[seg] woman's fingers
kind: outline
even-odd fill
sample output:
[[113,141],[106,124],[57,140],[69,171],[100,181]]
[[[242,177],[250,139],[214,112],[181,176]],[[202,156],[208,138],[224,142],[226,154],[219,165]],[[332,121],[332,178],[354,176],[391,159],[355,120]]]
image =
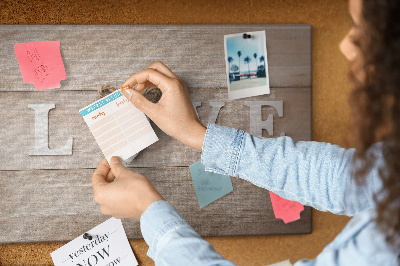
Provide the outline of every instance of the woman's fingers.
[[179,79],[179,77],[172,72],[169,68],[160,61],[158,61],[152,65],[147,68],[150,68],[156,70],[164,75],[174,79]]
[[[160,89],[163,93],[168,86],[168,85],[173,79],[154,69],[150,68],[147,69],[141,72],[134,74],[130,77],[121,85],[121,89],[126,89],[128,85],[130,89],[131,88],[137,84],[145,84],[148,82],[152,83],[156,87],[160,88]],[[140,91],[139,89],[143,90],[145,86],[141,86],[135,90]]]
[[152,83],[148,81],[144,82],[146,83],[140,83],[136,85],[135,90],[139,91],[139,92],[144,90],[144,89],[152,87],[154,87],[156,86]]
[[[131,76],[121,87],[127,86],[130,88],[137,84],[136,90],[128,89],[121,89],[126,98],[130,100],[132,104],[147,115],[162,130],[167,134],[177,139],[186,145],[201,151],[206,128],[200,122],[193,107],[188,90],[184,82],[180,79],[167,67],[160,62],[157,62],[145,70]],[[153,103],[146,99],[140,92],[144,89],[153,85],[162,91],[162,99],[157,103]]]
[[98,166],[94,173],[92,177],[92,185],[94,189],[96,189],[100,186],[108,183],[106,181],[107,176],[110,171],[110,167],[106,159],[103,159]]
[[156,104],[152,102],[147,99],[139,92],[135,90],[130,89],[126,89],[121,91],[123,92],[123,93],[126,98],[137,108],[141,111],[145,113],[149,118],[153,120],[154,118],[154,113],[157,113],[158,108],[159,108],[158,104]]
[[105,179],[106,181],[110,183],[113,182],[116,177],[114,175],[112,171],[109,171]]

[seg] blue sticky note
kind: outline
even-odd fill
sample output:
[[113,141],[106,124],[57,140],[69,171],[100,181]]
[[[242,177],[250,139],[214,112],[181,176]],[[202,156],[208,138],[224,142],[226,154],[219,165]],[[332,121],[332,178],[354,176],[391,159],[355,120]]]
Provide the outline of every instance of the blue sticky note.
[[223,175],[205,171],[205,167],[199,161],[189,166],[195,190],[200,207],[201,208],[207,205],[234,190],[231,181],[230,176]]

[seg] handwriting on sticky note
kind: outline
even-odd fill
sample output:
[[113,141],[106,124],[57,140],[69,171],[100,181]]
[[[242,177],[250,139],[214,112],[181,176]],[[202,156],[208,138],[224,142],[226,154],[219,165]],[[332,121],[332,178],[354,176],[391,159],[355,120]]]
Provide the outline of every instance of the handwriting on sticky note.
[[159,140],[144,113],[138,109],[118,90],[95,102],[80,110],[80,113],[88,126],[107,160],[109,161],[112,156],[118,156],[123,160],[127,160],[139,152]]
[[60,41],[37,41],[39,42],[17,43],[14,46],[15,52],[20,68],[24,83],[32,83],[36,90],[51,89],[60,87],[60,81],[66,79],[66,73],[60,51]]
[[230,177],[223,175],[205,171],[205,167],[199,161],[189,166],[192,177],[193,183],[198,201],[201,209],[205,206],[227,194],[233,191],[232,183]]
[[270,196],[275,216],[275,218],[280,219],[278,218],[283,219],[284,223],[289,223],[297,220],[300,219],[300,213],[304,210],[304,206],[301,203],[293,201],[287,200],[281,197],[270,191]]
[[94,265],[138,265],[137,261],[134,255],[125,233],[125,232],[120,219],[111,218],[87,232],[89,234],[93,237],[91,240],[83,238],[83,235],[81,235],[55,251],[51,253],[51,256],[55,265],[70,266],[83,265],[81,266]]

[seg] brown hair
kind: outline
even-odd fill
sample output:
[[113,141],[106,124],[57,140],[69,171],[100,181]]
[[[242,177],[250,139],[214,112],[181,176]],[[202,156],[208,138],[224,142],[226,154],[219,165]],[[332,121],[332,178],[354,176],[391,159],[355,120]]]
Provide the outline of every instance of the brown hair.
[[[382,141],[382,157],[385,165],[379,169],[379,174],[383,184],[383,189],[374,196],[377,212],[376,221],[381,232],[385,234],[387,243],[396,249],[400,251],[400,21],[398,17],[400,13],[400,0],[363,0],[362,11],[362,17],[363,23],[359,39],[355,41],[361,52],[362,62],[359,67],[355,66],[350,72],[350,76],[354,89],[351,95],[350,100],[354,122],[352,126],[355,134],[357,150],[355,160],[362,163],[357,166],[354,172],[355,179],[360,184],[364,181],[367,175],[374,166],[376,158],[366,151],[377,141]],[[362,78],[357,74],[360,69],[363,73]]]

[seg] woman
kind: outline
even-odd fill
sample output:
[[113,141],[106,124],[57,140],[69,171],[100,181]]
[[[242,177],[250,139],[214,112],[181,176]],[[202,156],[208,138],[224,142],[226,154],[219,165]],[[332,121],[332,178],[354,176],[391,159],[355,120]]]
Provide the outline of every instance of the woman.
[[[400,1],[390,0],[350,0],[349,9],[353,22],[353,27],[340,45],[341,51],[352,64],[351,77],[354,89],[351,98],[353,127],[357,148],[347,150],[327,143],[305,142],[295,142],[288,137],[265,139],[251,136],[245,132],[216,125],[203,126],[198,119],[191,103],[185,84],[163,64],[158,62],[147,69],[130,77],[121,87],[125,96],[159,126],[163,131],[186,145],[202,152],[202,162],[208,170],[242,178],[274,192],[287,199],[297,201],[321,210],[354,217],[332,243],[327,246],[315,260],[301,260],[294,265],[398,265],[400,245],[400,125],[400,21],[397,17],[400,12]],[[201,239],[172,206],[164,200],[146,177],[127,170],[117,157],[112,157],[109,166],[105,159],[100,163],[92,178],[95,200],[99,203],[102,213],[116,217],[140,219],[143,236],[149,246],[148,254],[159,265],[233,265],[217,254],[209,243]],[[149,86],[158,86],[163,92],[162,99],[156,104],[149,102],[138,92]],[[136,91],[131,89],[136,84]]]

